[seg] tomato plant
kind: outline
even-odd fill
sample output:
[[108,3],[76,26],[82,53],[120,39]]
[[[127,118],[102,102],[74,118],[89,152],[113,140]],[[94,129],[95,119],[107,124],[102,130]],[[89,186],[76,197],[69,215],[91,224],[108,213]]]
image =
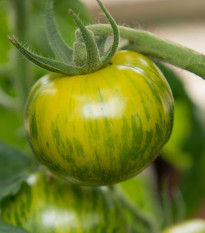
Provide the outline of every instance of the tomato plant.
[[[16,15],[16,34],[21,38],[9,37],[11,42],[28,60],[50,72],[38,80],[28,94],[34,75],[33,68],[29,67],[27,61],[19,58],[15,51],[15,68],[18,72],[7,73],[9,65],[0,70],[0,74],[7,74],[9,82],[0,81],[0,104],[21,113],[27,96],[27,102],[25,108],[25,129],[32,151],[38,161],[34,157],[30,160],[18,151],[14,150],[0,142],[0,232],[94,232],[102,232],[157,233],[165,227],[179,221],[202,200],[196,200],[192,207],[185,213],[187,201],[194,195],[183,196],[178,192],[172,194],[167,184],[161,193],[162,180],[160,170],[157,163],[157,172],[150,167],[146,176],[136,176],[155,160],[158,155],[175,151],[176,164],[178,164],[177,157],[182,156],[181,149],[189,150],[184,147],[184,143],[193,142],[193,133],[199,133],[193,151],[201,143],[204,133],[198,120],[191,127],[187,125],[195,118],[185,121],[182,126],[179,118],[175,129],[180,130],[179,134],[174,133],[174,138],[161,153],[162,148],[170,138],[173,126],[174,102],[172,91],[164,76],[157,66],[157,59],[186,69],[205,78],[205,56],[194,51],[145,31],[117,25],[115,21],[100,1],[96,0],[105,14],[110,24],[95,24],[84,26],[79,17],[73,10],[69,10],[73,21],[70,25],[76,24],[78,28],[75,33],[75,40],[71,47],[63,39],[56,25],[53,8],[53,0],[46,0],[46,31],[49,44],[54,56],[49,58],[33,52],[19,41],[27,39],[27,26],[26,13],[27,6],[24,0],[9,0]],[[204,162],[193,163],[191,175],[195,174],[192,181],[202,173],[195,169],[203,170]],[[188,103],[188,109],[194,106],[190,103],[181,101],[183,106],[176,105],[176,110],[184,114],[184,103]],[[196,151],[190,155],[189,164],[185,166],[181,157],[183,168],[189,171]],[[39,43],[43,53],[47,50],[48,44],[41,40],[45,36],[41,36]],[[183,142],[179,136],[185,131],[189,134]],[[204,146],[197,150],[202,158]],[[198,197],[204,196],[199,183],[196,187],[202,191]],[[164,65],[158,63],[161,71]],[[104,185],[111,187],[90,187]],[[73,42],[72,36],[66,41]],[[41,71],[37,71],[38,74],[46,74]],[[184,91],[178,89],[181,95]],[[184,157],[190,153],[183,153]],[[170,200],[174,206],[170,207]],[[43,171],[38,174],[39,168]],[[114,186],[121,181],[125,182]],[[166,154],[162,157],[168,159]],[[41,164],[45,165],[42,170]],[[50,172],[44,170],[48,168]],[[152,61],[147,56],[151,57]]]
[[117,200],[109,190],[109,188],[82,188],[63,181],[56,178],[51,178],[49,179],[45,173],[38,172],[27,178],[19,192],[15,195],[7,197],[2,201],[1,216],[4,221],[15,226],[19,226],[31,233],[43,232],[44,233],[57,232],[61,233],[80,232],[87,233],[108,232],[117,232],[122,233],[127,232],[127,225],[123,215],[119,208],[121,208]]
[[165,79],[153,63],[143,56],[135,52],[127,51],[119,51],[111,61],[109,66],[93,73],[77,76],[58,76],[48,75],[39,80],[31,91],[26,108],[26,127],[30,142],[38,159],[55,173],[71,181],[85,185],[104,185],[116,183],[120,181],[125,180],[135,175],[152,162],[164,144],[168,139],[171,133],[173,118],[173,100],[171,91]]

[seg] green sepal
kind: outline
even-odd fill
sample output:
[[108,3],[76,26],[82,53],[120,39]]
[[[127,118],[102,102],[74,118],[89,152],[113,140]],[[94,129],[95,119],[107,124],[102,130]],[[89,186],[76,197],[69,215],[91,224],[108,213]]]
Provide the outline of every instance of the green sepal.
[[[98,0],[97,1],[107,18],[111,25],[114,35],[114,39],[112,44],[108,51],[104,52],[104,44],[106,39],[103,35],[101,42],[98,37],[98,44],[96,41],[95,36],[93,32],[87,29],[83,24],[76,14],[71,10],[70,11],[73,17],[75,22],[81,31],[81,36],[76,31],[76,41],[74,44],[74,51],[68,46],[66,44],[62,38],[57,28],[56,23],[54,18],[53,7],[53,0],[47,0],[46,9],[46,27],[48,38],[49,43],[57,59],[52,59],[41,56],[31,51],[21,44],[15,37],[9,38],[13,45],[28,59],[37,65],[49,71],[57,73],[61,73],[70,76],[83,74],[90,73],[94,72],[107,65],[110,60],[114,55],[117,50],[119,42],[119,31],[117,25],[114,20],[105,8],[102,3]],[[98,50],[98,45],[100,46]]]
[[96,34],[95,38],[99,52],[100,56],[103,57],[105,53],[105,44],[107,39],[107,35],[103,36],[104,35],[100,36],[97,36]]
[[26,48],[14,37],[13,38],[9,37],[10,40],[15,47],[26,57],[31,61],[37,65],[49,71],[58,73],[62,73],[68,75],[76,75],[80,74],[81,69],[78,68],[70,65],[68,65],[62,62],[59,62],[59,61],[47,58],[44,57],[36,54],[30,51]]
[[0,232],[3,233],[28,233],[28,232],[21,228],[10,225],[6,223],[0,219]]
[[76,37],[76,40],[74,44],[73,45],[73,63],[78,65],[79,66],[83,67],[87,58],[86,53],[87,55],[86,50],[86,46],[83,40],[84,39],[80,40],[79,37]]
[[[97,44],[93,33],[86,28],[81,21],[71,9],[70,12],[73,16],[73,17],[81,32],[81,34],[84,40],[87,52],[87,58],[86,63],[83,70],[87,73],[93,72],[107,65],[116,52],[118,48],[119,42],[120,37],[118,27],[115,21],[103,5],[99,0],[97,0],[98,3],[101,8],[105,14],[112,28],[114,37],[113,42],[111,46],[106,53],[105,51],[104,53],[104,46],[106,41],[106,37],[104,36],[101,38],[98,37],[98,42]],[[82,62],[75,61],[78,63],[82,63],[85,58],[83,57],[84,53],[83,52],[85,51],[82,51],[82,55],[83,59],[78,59]],[[76,42],[80,37],[80,36],[78,32],[77,30],[76,37]],[[76,43],[75,46],[75,50],[81,45]],[[79,55],[78,57],[74,54],[75,57],[79,58]],[[101,60],[100,58],[100,54],[102,58]],[[80,51],[80,49],[77,50]]]
[[99,53],[96,42],[95,41],[93,33],[91,32],[87,29],[86,28],[81,21],[77,16],[71,9],[70,11],[71,15],[72,15],[75,22],[79,28],[82,34],[83,39],[86,47],[87,55],[86,62],[84,67],[86,74],[87,72],[90,73],[96,71],[96,69],[98,69],[102,66],[102,62],[101,62]]
[[109,62],[116,52],[118,48],[120,36],[119,30],[117,25],[114,19],[113,18],[106,9],[103,5],[99,0],[97,0],[98,3],[101,8],[106,16],[112,28],[113,32],[113,37],[114,35],[112,46],[111,46],[106,54],[105,58],[104,56],[102,63],[103,61],[103,66],[106,66]]
[[46,4],[46,30],[47,36],[49,43],[50,47],[55,55],[59,60],[63,62],[68,63],[72,60],[72,56],[73,52],[71,48],[65,43],[56,25],[55,18],[54,20],[53,5],[53,0],[48,0]]

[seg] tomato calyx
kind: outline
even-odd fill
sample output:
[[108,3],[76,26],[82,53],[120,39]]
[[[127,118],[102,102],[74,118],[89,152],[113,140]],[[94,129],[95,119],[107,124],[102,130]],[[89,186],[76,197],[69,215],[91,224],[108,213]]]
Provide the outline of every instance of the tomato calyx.
[[76,33],[76,40],[72,48],[67,45],[61,36],[56,24],[53,11],[53,0],[47,0],[46,7],[46,30],[49,44],[55,56],[55,59],[50,59],[36,54],[28,49],[20,42],[13,36],[12,38],[8,36],[12,44],[28,59],[37,65],[47,70],[52,72],[61,73],[67,75],[76,75],[90,73],[94,72],[106,66],[115,54],[118,48],[119,40],[119,32],[118,27],[115,21],[107,10],[99,0],[97,1],[102,10],[106,16],[112,28],[113,32],[113,41],[110,47],[107,51],[104,51],[105,47],[106,36],[103,36],[95,38],[94,34],[86,28],[77,15],[71,9],[69,11],[73,18],[81,33],[82,34]]

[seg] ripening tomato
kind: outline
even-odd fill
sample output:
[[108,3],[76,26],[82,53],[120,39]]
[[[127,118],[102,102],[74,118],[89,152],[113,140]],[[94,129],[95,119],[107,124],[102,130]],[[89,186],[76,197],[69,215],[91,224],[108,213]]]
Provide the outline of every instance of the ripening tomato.
[[167,82],[155,64],[143,55],[130,51],[121,51],[116,53],[109,65],[93,73],[75,76],[66,76],[54,74],[49,74],[39,80],[34,86],[31,91],[27,102],[25,114],[25,121],[28,138],[38,160],[45,165],[56,174],[70,181],[83,185],[97,186],[113,184],[127,179],[136,175],[152,162],[158,154],[160,150],[170,137],[173,123],[173,115],[174,103],[172,93]]
[[185,221],[172,226],[167,228],[162,231],[162,233],[204,233],[205,231],[205,223],[204,219],[190,219],[189,221]]
[[56,178],[48,179],[44,173],[37,172],[37,173],[31,175],[23,184],[19,192],[15,195],[6,197],[1,204],[1,211],[0,216],[5,222],[25,229],[30,233],[101,233],[114,233],[112,232],[124,233],[128,232],[126,221],[121,211],[120,203],[116,197],[109,188],[105,187],[91,188],[78,186]]

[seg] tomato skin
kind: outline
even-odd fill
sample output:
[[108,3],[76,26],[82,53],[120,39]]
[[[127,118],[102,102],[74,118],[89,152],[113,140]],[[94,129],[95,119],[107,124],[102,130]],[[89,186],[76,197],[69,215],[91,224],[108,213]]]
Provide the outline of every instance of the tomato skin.
[[23,228],[30,233],[103,233],[111,233],[115,232],[124,233],[128,232],[127,224],[121,211],[121,207],[117,199],[107,187],[90,188],[86,187],[81,187],[64,181],[64,180],[55,178],[49,179],[44,173],[38,172],[31,175],[23,184],[19,192],[15,195],[6,197],[1,204],[1,211],[0,216],[6,223]]
[[185,221],[172,226],[167,228],[162,231],[162,233],[204,233],[205,231],[205,223],[204,219],[190,219],[192,220]]
[[142,55],[135,52],[127,51],[120,51],[113,58],[110,65],[94,73],[84,75],[64,77],[53,74],[49,74],[38,81],[33,88],[28,99],[25,113],[25,122],[28,138],[38,160],[45,165],[56,174],[70,181],[83,185],[97,186],[113,184],[135,176],[153,161],[170,136],[173,123],[173,116],[174,102],[170,88],[166,80],[156,66],[148,59]]

